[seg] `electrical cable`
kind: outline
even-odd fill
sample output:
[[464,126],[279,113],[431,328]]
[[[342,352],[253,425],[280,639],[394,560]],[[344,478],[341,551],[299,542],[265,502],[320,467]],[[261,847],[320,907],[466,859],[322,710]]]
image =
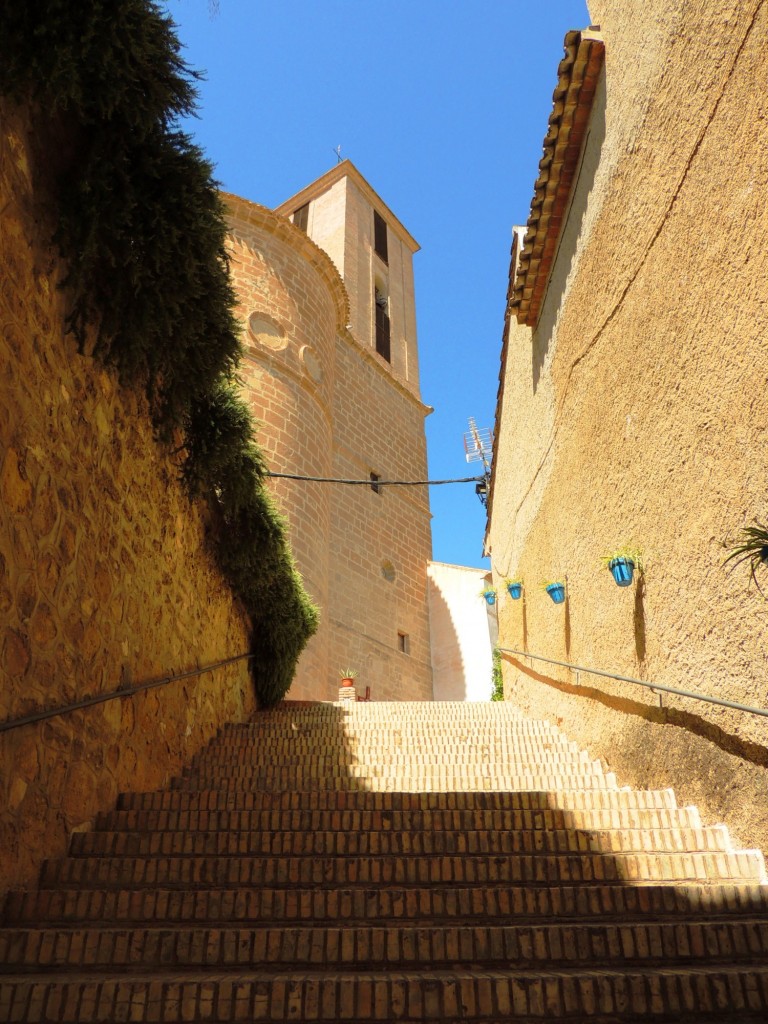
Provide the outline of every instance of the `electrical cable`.
[[363,485],[371,487],[392,486],[419,486],[428,485],[432,486],[461,483],[481,483],[485,481],[485,476],[440,480],[398,481],[393,481],[378,479],[367,479],[361,480],[305,476],[268,471],[264,474],[268,477],[301,481],[344,484],[349,485]]

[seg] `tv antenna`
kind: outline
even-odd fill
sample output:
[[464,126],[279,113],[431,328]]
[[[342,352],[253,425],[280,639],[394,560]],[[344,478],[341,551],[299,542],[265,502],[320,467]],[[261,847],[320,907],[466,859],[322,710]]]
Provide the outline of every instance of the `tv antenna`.
[[486,506],[490,482],[491,462],[493,447],[493,435],[490,428],[478,428],[474,417],[469,417],[469,429],[464,435],[464,443],[465,455],[467,463],[476,462],[482,462],[484,478],[476,484],[476,492],[482,504]]
[[336,155],[337,159],[337,163],[342,163],[341,148],[341,144],[340,144],[332,150]]

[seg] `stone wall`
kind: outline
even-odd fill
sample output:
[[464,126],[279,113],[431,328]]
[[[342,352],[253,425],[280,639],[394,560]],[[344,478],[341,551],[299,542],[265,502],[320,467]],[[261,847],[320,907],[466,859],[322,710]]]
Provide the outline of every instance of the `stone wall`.
[[[241,369],[243,391],[258,426],[258,435],[272,471],[324,478],[332,475],[332,416],[336,331],[346,321],[347,305],[342,283],[331,261],[303,232],[272,211],[234,196],[228,196],[233,280],[238,298],[238,312],[244,328],[245,357]],[[329,624],[324,610],[328,608],[329,540],[332,493],[328,485],[277,479],[269,484],[288,522],[291,546],[309,594],[321,609],[320,626],[303,653],[289,695],[289,699],[308,699],[329,696],[324,686],[329,674]]]
[[[63,272],[50,245],[51,219],[39,201],[41,191],[23,112],[4,107],[0,154],[0,276],[0,587],[0,721],[162,677],[247,651],[247,623],[205,548],[205,511],[187,500],[178,482],[178,467],[155,442],[143,397],[123,387],[64,334],[65,294],[58,288]],[[0,890],[33,884],[41,859],[63,853],[69,832],[88,826],[98,812],[112,806],[119,791],[162,787],[227,720],[242,720],[254,707],[246,661],[235,666],[0,734]]]
[[[496,579],[520,572],[527,582],[524,602],[500,601],[501,643],[540,654],[765,707],[765,602],[740,570],[729,575],[722,567],[726,543],[755,518],[765,519],[768,350],[766,331],[768,227],[765,203],[768,168],[764,96],[754,83],[765,79],[768,9],[754,0],[699,3],[594,0],[589,9],[606,42],[604,78],[595,100],[586,146],[537,328],[513,326],[508,335],[489,540]],[[633,686],[568,673],[514,660],[504,670],[508,695],[533,713],[548,716],[618,771],[623,782],[676,788],[681,800],[699,803],[712,820],[726,820],[740,843],[768,847],[768,752],[764,719],[679,698],[664,700]],[[620,591],[598,562],[601,554],[630,541],[644,549],[647,566],[643,585]],[[558,608],[536,587],[540,578],[567,575],[569,601]]]

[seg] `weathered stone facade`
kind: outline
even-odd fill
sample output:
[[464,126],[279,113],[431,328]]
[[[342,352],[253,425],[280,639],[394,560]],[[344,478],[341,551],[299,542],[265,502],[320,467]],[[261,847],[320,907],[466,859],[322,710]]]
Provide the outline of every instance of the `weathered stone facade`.
[[[595,92],[567,208],[557,231],[557,248],[534,328],[510,320],[505,338],[488,543],[496,579],[519,573],[526,581],[525,601],[500,601],[502,645],[763,707],[768,706],[765,682],[765,603],[743,570],[728,574],[722,565],[728,543],[755,518],[765,520],[768,348],[766,344],[768,139],[764,93],[768,8],[756,0],[624,2],[593,0],[589,9],[605,43],[605,65]],[[726,821],[740,841],[768,848],[768,755],[764,719],[679,697],[659,698],[640,688],[511,658],[505,669],[507,693],[533,713],[554,719],[634,785],[670,785],[716,820]],[[600,555],[629,542],[645,552],[646,570],[642,585],[620,591],[599,562]],[[558,608],[536,587],[539,579],[567,576],[568,601]]]
[[[373,472],[385,480],[425,480],[427,475],[424,417],[431,410],[420,401],[412,266],[413,240],[348,160],[274,211],[233,196],[226,197],[230,213],[232,271],[245,333],[246,357],[241,373],[247,398],[259,426],[259,437],[273,471],[303,476],[367,480]],[[427,487],[382,487],[378,494],[369,487],[275,479],[272,485],[289,524],[292,548],[310,594],[321,608],[320,628],[303,655],[289,696],[294,699],[336,699],[341,668],[356,669],[360,689],[370,686],[375,699],[431,699],[432,693],[426,570],[432,551]],[[374,298],[377,290],[387,296],[391,333],[390,360],[376,351]],[[386,217],[389,243],[386,261],[374,253],[373,209]],[[306,231],[293,224],[289,218],[306,205]]]
[[[0,326],[0,720],[5,721],[128,685],[152,680],[248,651],[247,623],[205,548],[205,512],[187,499],[179,484],[177,464],[156,445],[143,396],[124,388],[64,334],[64,295],[59,286],[63,271],[50,245],[51,227],[39,202],[25,114],[4,106],[0,151]],[[69,832],[85,827],[99,811],[112,807],[119,790],[145,790],[164,784],[227,720],[242,720],[254,705],[246,661],[232,667],[0,734],[0,889],[33,883],[41,858],[63,853]]]

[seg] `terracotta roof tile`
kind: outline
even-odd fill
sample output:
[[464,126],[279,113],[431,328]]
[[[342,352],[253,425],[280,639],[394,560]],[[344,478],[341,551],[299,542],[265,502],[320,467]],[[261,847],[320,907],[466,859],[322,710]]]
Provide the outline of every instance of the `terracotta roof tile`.
[[599,75],[603,63],[604,45],[599,33],[591,29],[582,31],[568,31],[564,41],[565,56],[558,67],[558,82],[553,95],[553,108],[544,142],[544,152],[540,163],[523,247],[520,255],[510,303],[511,309],[519,322],[534,327],[538,318],[555,254],[560,231],[566,211]]

